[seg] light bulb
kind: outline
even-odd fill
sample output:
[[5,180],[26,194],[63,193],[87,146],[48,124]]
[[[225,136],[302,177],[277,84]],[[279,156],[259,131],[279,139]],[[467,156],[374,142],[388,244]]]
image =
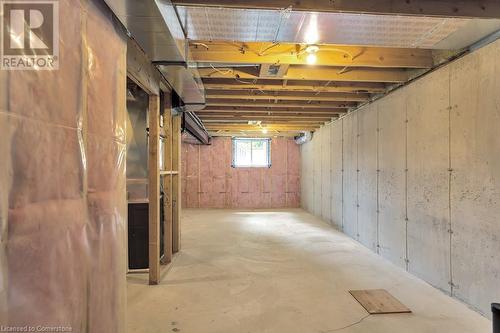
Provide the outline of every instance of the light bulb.
[[267,134],[268,133],[268,129],[267,128],[263,128],[262,131],[263,134]]
[[316,63],[317,58],[316,54],[312,53],[307,56],[306,60],[308,64],[312,65]]

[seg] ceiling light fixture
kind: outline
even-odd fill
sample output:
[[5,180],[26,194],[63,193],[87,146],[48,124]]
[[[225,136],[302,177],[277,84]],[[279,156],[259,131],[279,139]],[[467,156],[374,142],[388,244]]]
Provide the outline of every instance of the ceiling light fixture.
[[306,60],[309,65],[311,65],[315,64],[317,60],[317,55],[315,54],[319,51],[319,47],[320,46],[312,44],[314,45],[307,45],[305,49],[305,52],[308,53]]
[[309,53],[309,54],[318,52],[319,50],[319,46],[317,45],[311,44],[313,45],[307,45],[305,49],[305,52]]
[[317,58],[316,54],[312,53],[307,56],[306,60],[309,65],[312,65],[316,63],[317,59]]

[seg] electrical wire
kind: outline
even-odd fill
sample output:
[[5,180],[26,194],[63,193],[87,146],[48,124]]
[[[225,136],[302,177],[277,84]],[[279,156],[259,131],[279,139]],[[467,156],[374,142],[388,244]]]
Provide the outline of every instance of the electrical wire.
[[217,72],[223,75],[227,75],[234,72],[234,70],[233,69],[229,69],[226,71],[225,72],[220,70],[216,68],[211,64],[210,63],[210,67]]

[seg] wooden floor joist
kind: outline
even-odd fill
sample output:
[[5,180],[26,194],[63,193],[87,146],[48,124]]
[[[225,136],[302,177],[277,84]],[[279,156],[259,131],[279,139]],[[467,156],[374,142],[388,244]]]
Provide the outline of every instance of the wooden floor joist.
[[313,113],[330,114],[342,114],[347,112],[347,108],[338,107],[324,108],[318,108],[288,107],[284,106],[274,107],[258,107],[250,105],[248,106],[233,106],[224,105],[220,106],[208,106],[203,109],[196,112],[198,114],[208,112],[243,112],[264,114],[281,113],[294,113],[309,114]]
[[295,117],[287,116],[283,117],[269,116],[214,116],[211,115],[207,116],[200,116],[200,118],[205,124],[209,124],[211,122],[222,121],[220,120],[231,121],[245,120],[248,121],[273,121],[281,123],[291,123],[295,122],[306,123],[323,123],[329,121],[332,117],[315,118],[303,117]]
[[312,101],[295,101],[291,100],[267,101],[253,101],[249,100],[227,99],[218,99],[206,98],[206,106],[234,106],[247,107],[252,106],[257,107],[280,108],[284,107],[307,108],[324,108],[328,109],[353,107],[358,104],[354,102],[334,102]]
[[[290,66],[285,76],[281,77],[276,77],[275,80],[297,80],[320,81],[365,82],[388,83],[401,83],[405,82],[410,78],[408,70],[399,68],[373,68],[339,67],[311,66]],[[214,69],[212,68],[199,68],[198,71],[202,78],[231,78],[241,80],[245,80],[259,79],[259,71],[257,67],[253,66],[247,67],[227,67]]]
[[[222,41],[190,40],[190,49],[193,60],[197,62],[214,64],[219,63],[244,64],[269,64],[308,65],[307,58],[306,45],[283,43],[259,42],[246,42],[242,43]],[[431,68],[434,64],[431,50],[421,49],[411,49],[380,47],[369,47],[334,45],[318,45],[319,49],[316,53],[315,66],[333,66],[397,68]]]
[[296,117],[317,118],[327,118],[336,117],[343,113],[332,112],[324,113],[306,113],[284,112],[267,112],[263,113],[249,112],[218,112],[214,111],[204,112],[198,111],[197,114],[200,118],[219,117],[253,117],[257,118],[264,117],[287,117],[291,119]]
[[212,90],[251,91],[256,91],[299,92],[354,92],[377,93],[382,93],[387,89],[386,84],[373,82],[354,82],[332,81],[328,82],[320,81],[300,81],[286,80],[286,84],[283,84],[285,80],[265,79],[243,81],[234,79],[214,78],[206,78],[202,81],[207,92]]
[[280,92],[265,91],[261,90],[257,91],[242,91],[220,90],[207,90],[207,98],[218,99],[225,99],[229,98],[234,99],[244,99],[265,100],[280,99],[304,101],[314,100],[321,101],[354,101],[361,102],[366,101],[370,98],[370,94],[364,93],[350,93],[328,92],[321,93],[299,92],[292,92],[288,91]]

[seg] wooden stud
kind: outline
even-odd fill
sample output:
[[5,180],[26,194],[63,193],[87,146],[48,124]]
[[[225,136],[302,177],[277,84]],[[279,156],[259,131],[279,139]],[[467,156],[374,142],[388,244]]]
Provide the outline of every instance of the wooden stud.
[[159,133],[160,99],[158,95],[150,95],[149,100],[149,141],[148,148],[149,184],[149,269],[149,284],[158,284],[160,280],[160,192],[159,157]]
[[164,198],[164,255],[162,264],[167,264],[172,261],[173,227],[172,189],[172,132],[171,99],[170,93],[166,93],[164,111],[163,128],[165,136],[165,147],[164,152],[165,170],[160,172],[163,180]]
[[172,245],[174,254],[180,250],[181,244],[181,116],[175,116],[172,120],[172,170],[179,173],[172,175],[172,193],[173,215],[173,241]]

